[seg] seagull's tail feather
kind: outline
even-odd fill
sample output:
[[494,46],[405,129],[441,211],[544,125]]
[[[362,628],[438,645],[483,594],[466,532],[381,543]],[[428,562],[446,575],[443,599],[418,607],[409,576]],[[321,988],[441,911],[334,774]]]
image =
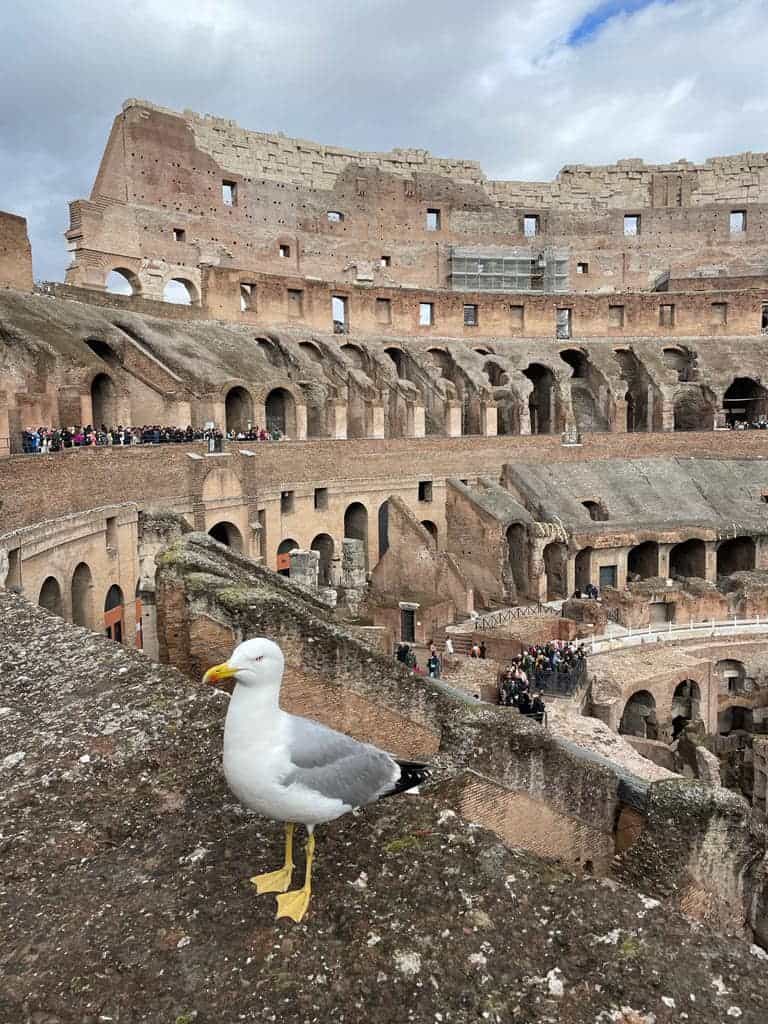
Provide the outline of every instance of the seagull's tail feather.
[[433,773],[426,763],[396,759],[395,760],[400,769],[400,777],[389,790],[381,796],[386,797],[417,788],[428,780]]

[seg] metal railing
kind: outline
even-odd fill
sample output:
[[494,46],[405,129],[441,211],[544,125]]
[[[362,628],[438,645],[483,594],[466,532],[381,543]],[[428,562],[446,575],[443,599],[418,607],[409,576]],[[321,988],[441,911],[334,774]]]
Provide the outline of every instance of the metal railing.
[[559,617],[559,612],[539,602],[537,604],[528,606],[517,606],[500,609],[496,611],[485,613],[474,620],[469,620],[475,630],[485,631],[491,630],[525,618],[546,617]]
[[[546,695],[573,696],[587,681],[587,667],[586,660],[580,660],[566,670],[531,671],[527,673],[529,684],[529,692],[534,692],[540,691]],[[500,693],[505,673],[499,673],[497,679]]]
[[735,618],[724,620],[706,620],[698,622],[678,623],[671,622],[657,626],[649,625],[640,629],[628,627],[625,634],[604,634],[600,636],[592,636],[587,642],[590,653],[594,654],[649,643],[732,635],[740,632],[753,633],[768,633],[768,617],[759,615],[752,618]]

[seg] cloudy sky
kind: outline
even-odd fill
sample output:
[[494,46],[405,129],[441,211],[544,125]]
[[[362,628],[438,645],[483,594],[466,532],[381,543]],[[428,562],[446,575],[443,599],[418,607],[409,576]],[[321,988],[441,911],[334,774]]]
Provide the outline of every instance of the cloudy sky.
[[659,161],[768,149],[768,4],[763,0],[405,0],[139,0],[119,5],[93,0],[40,0],[33,4],[4,5],[0,35],[0,208],[28,217],[38,279],[61,279],[67,260],[62,233],[68,225],[67,201],[88,195],[113,118],[125,97],[139,97],[180,110],[187,108],[231,118],[250,129],[271,130],[360,149],[427,148],[437,155],[478,158],[491,177],[550,178],[565,163],[603,163],[631,155]]

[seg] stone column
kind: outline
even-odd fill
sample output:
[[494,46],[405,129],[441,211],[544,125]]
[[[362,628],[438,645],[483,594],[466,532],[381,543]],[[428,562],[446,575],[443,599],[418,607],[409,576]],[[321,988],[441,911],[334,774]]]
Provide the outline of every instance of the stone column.
[[425,408],[423,404],[415,402],[409,405],[408,420],[408,436],[418,438],[424,437],[426,432],[425,429]]
[[566,572],[566,598],[570,597],[574,592],[576,587],[575,576],[575,555],[569,554],[567,559]]
[[315,589],[318,587],[319,561],[320,556],[319,551],[294,549],[290,553],[290,577],[292,582]]
[[7,403],[7,397],[4,393],[0,393],[0,458],[6,457],[10,455],[10,430],[9,417]]
[[492,437],[497,436],[498,430],[498,410],[495,403],[486,402],[481,404],[481,431],[484,436]]
[[543,552],[547,542],[547,538],[537,538],[532,541],[529,564],[529,577],[530,581],[529,590],[530,595],[533,600],[543,602],[547,600],[547,582]]
[[307,411],[305,403],[298,404],[298,401],[295,405],[296,431],[295,438],[288,438],[292,440],[305,440],[307,436]]
[[369,438],[378,439],[383,439],[385,435],[385,413],[383,401],[374,401],[366,403],[366,410],[367,428],[366,433]]
[[615,413],[610,425],[611,432],[627,432],[627,421],[628,403],[623,399],[615,399]]
[[717,578],[717,559],[716,542],[708,540],[705,544],[705,579],[710,582],[716,582]]
[[327,422],[329,436],[334,439],[347,439],[347,403],[343,400],[334,400],[328,403],[328,424]]
[[669,561],[671,548],[675,545],[669,544],[658,544],[658,573],[661,578],[669,578]]
[[462,436],[462,403],[459,401],[452,401],[450,400],[445,402],[445,435],[451,437],[458,437]]

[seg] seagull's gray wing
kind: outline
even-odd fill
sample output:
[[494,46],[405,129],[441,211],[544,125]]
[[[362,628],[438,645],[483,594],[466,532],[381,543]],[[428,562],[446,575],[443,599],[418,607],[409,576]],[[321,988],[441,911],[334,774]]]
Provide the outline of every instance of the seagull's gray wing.
[[360,742],[308,719],[292,716],[290,726],[289,755],[293,768],[282,779],[283,785],[300,784],[326,797],[339,800],[351,807],[359,807],[373,801],[390,789],[400,777],[400,768],[392,757],[372,746]]

